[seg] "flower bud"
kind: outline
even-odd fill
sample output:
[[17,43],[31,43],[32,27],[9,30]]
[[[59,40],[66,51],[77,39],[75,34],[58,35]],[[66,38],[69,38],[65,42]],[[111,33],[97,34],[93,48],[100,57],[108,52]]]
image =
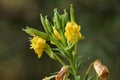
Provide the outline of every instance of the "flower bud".
[[74,10],[72,3],[70,6],[70,15],[71,21],[75,21]]
[[58,9],[54,9],[54,15],[53,19],[54,25],[55,25],[57,30],[60,30],[61,29],[61,25],[60,16],[57,10]]

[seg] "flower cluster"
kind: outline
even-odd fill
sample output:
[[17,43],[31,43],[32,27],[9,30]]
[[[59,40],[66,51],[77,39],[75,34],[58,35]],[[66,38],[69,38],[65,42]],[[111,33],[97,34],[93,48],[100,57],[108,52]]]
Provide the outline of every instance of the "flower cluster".
[[[58,61],[62,66],[61,70],[56,74],[49,77],[46,77],[42,80],[50,80],[54,78],[56,80],[68,80],[70,79],[69,76],[72,76],[72,79],[77,80],[94,80],[95,78],[95,76],[92,76],[88,77],[88,75],[90,71],[91,65],[88,69],[83,77],[80,77],[79,69],[80,69],[82,62],[79,61],[80,56],[78,56],[77,46],[78,42],[78,41],[83,39],[83,36],[80,30],[81,30],[81,26],[76,23],[75,19],[73,6],[71,4],[70,8],[70,12],[69,14],[68,14],[65,9],[63,14],[61,14],[56,10],[58,9],[54,9],[54,14],[52,22],[48,20],[47,16],[44,17],[41,13],[40,16],[41,22],[44,28],[45,32],[40,31],[36,29],[28,27],[26,29],[22,29],[27,33],[29,34],[33,37],[30,40],[30,49],[33,49],[38,56],[39,59],[42,55],[43,51],[52,59],[54,59]],[[102,65],[98,62],[95,62],[91,64],[94,66],[95,70],[100,78],[101,79],[106,78],[108,71],[107,67],[106,67]],[[56,46],[54,47],[53,47],[49,44],[51,43],[52,44]],[[49,43],[47,43],[48,41]],[[64,57],[64,61],[63,59]],[[69,15],[70,14],[70,17]]]

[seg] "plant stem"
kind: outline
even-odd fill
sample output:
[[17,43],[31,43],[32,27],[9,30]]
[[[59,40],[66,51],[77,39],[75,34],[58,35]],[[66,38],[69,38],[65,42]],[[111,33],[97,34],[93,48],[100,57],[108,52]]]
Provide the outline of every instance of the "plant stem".
[[59,58],[60,57],[55,54],[54,55],[55,57],[59,62],[60,63],[64,66],[67,65]]
[[71,60],[69,61],[73,72],[74,79],[77,80],[77,70],[75,66],[75,63]]
[[86,74],[88,74],[93,64],[92,62],[90,65],[90,67],[89,65],[87,72],[86,70]]

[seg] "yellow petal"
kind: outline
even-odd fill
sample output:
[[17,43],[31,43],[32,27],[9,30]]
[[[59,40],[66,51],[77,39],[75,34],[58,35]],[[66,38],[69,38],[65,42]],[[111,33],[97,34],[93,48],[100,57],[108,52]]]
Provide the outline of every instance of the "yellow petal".
[[38,53],[38,57],[39,59],[42,55],[42,51],[43,52],[46,44],[46,40],[43,39],[38,37],[39,36],[35,36],[29,41],[31,42],[30,46],[32,46],[29,48],[34,50],[37,55]]
[[79,38],[81,38],[80,28],[82,28],[74,22],[72,21],[73,22],[68,22],[65,28],[65,34],[64,32],[65,36],[69,42],[77,42]]
[[62,38],[59,32],[57,31],[55,27],[53,27],[53,32],[56,38],[60,40],[62,39]]

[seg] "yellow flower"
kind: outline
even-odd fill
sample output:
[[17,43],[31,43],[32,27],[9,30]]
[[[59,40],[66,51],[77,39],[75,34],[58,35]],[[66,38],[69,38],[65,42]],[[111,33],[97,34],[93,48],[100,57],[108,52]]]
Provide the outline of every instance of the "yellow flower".
[[38,56],[39,59],[42,55],[43,50],[44,50],[46,44],[46,40],[43,39],[38,37],[39,36],[35,36],[29,41],[31,42],[30,47],[31,45],[30,49],[33,49]]
[[65,28],[65,34],[64,32],[65,36],[69,42],[77,42],[79,38],[81,38],[82,37],[80,32],[80,28],[82,28],[73,21],[72,22],[68,22]]
[[60,40],[62,39],[62,38],[59,32],[57,31],[55,27],[53,27],[53,32],[56,38]]
[[[62,37],[58,31],[57,31],[55,27],[53,27],[53,33],[58,40],[61,40],[62,38]],[[56,44],[52,41],[51,42],[52,44]]]
[[107,68],[107,67],[102,64],[101,63],[99,60],[96,60],[93,64],[93,66],[95,70],[98,75],[98,78],[99,76],[102,80],[106,80],[107,76],[109,72]]

